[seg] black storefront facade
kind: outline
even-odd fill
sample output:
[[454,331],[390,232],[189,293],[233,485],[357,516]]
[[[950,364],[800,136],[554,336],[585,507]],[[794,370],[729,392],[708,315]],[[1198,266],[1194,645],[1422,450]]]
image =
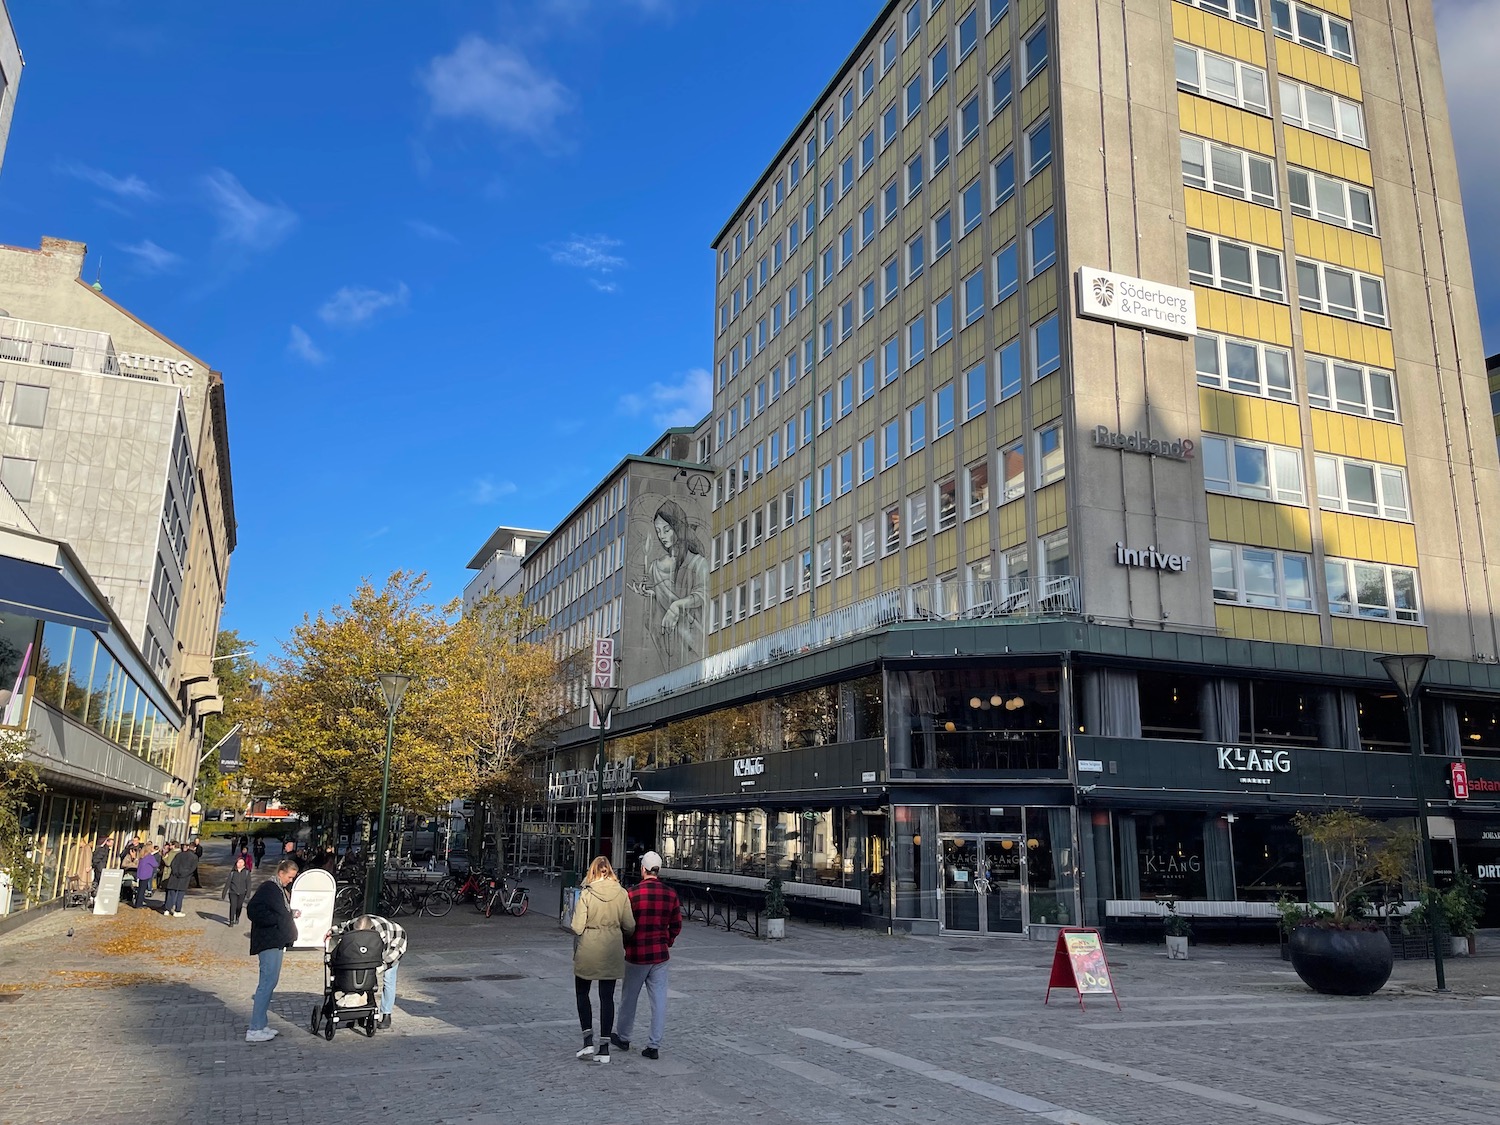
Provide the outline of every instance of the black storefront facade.
[[[1292,826],[1294,813],[1351,805],[1380,820],[1414,816],[1403,711],[1371,654],[1143,631],[1060,621],[1009,625],[901,625],[658,699],[637,702],[617,715],[608,755],[633,759],[639,797],[630,799],[622,824],[686,878],[744,888],[781,874],[792,908],[829,896],[857,904],[867,926],[913,932],[1048,937],[1062,924],[1116,927],[1160,913],[1162,897],[1199,918],[1274,925],[1276,899],[1326,900],[1327,868]],[[1457,862],[1500,897],[1500,669],[1434,660],[1423,697],[1423,780],[1441,875]],[[1495,789],[1459,801],[1450,790],[1450,764],[1492,717],[1497,738],[1466,754],[1471,778],[1494,778]],[[578,732],[560,745],[587,766],[588,732]]]

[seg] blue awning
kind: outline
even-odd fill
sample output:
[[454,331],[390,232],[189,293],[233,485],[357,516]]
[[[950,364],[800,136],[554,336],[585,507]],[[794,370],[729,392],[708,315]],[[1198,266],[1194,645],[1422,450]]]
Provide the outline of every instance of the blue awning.
[[107,617],[73,586],[57,568],[6,556],[0,556],[0,613],[10,613],[81,628],[94,632],[104,632],[110,627]]

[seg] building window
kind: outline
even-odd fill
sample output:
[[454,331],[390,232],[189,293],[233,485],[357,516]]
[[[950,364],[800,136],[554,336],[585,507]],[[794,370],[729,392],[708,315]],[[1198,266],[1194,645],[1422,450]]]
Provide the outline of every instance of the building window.
[[1323,454],[1317,454],[1315,461],[1319,505],[1323,509],[1404,521],[1411,520],[1404,468]]
[[901,541],[901,517],[899,505],[885,509],[883,516],[882,556],[887,556],[899,549]]
[[1065,474],[1065,458],[1064,437],[1061,423],[1055,423],[1036,430],[1036,446],[1038,459],[1037,474],[1037,488],[1043,487],[1062,479]]
[[1272,500],[1279,503],[1305,505],[1306,499],[1303,482],[1301,450],[1205,433],[1201,439],[1206,490],[1249,499]]
[[932,228],[934,243],[933,261],[939,259],[951,248],[953,235],[951,209],[944,208],[932,221]]
[[1383,278],[1300,258],[1296,262],[1300,306],[1304,309],[1382,327],[1388,326]]
[[861,137],[860,144],[860,173],[862,174],[868,170],[874,162],[875,154],[875,140],[874,131],[870,130]]
[[1026,177],[1028,181],[1050,163],[1052,155],[1052,134],[1050,117],[1046,117],[1036,123],[1027,131],[1025,139],[1026,161]]
[[910,368],[925,357],[926,333],[926,318],[925,314],[918,317],[907,326],[907,343],[906,366]]
[[940,438],[951,432],[954,425],[954,385],[950,382],[937,389],[934,395],[934,438]]
[[966,372],[963,377],[965,390],[965,421],[970,420],[984,413],[987,405],[985,364],[981,363]]
[[1183,181],[1186,185],[1241,199],[1268,207],[1277,207],[1274,160],[1239,149],[1191,136],[1182,136],[1180,142]]
[[860,287],[859,296],[860,301],[859,316],[859,324],[864,324],[874,313],[876,306],[875,281],[871,278],[866,280]]
[[853,452],[852,448],[843,451],[839,456],[839,464],[837,488],[839,495],[844,495],[850,492],[854,488]]
[[906,11],[904,16],[905,24],[905,32],[904,41],[907,45],[919,34],[921,26],[920,2],[914,2]]
[[934,348],[941,347],[951,339],[954,331],[953,296],[950,292],[939,298],[932,307],[934,331]]
[[1028,228],[1029,267],[1028,278],[1034,278],[1056,261],[1055,223],[1055,214],[1050,212]]
[[860,213],[860,247],[867,245],[873,240],[876,228],[875,217],[875,208],[872,201]]
[[860,445],[860,482],[863,483],[873,479],[876,473],[876,437],[872,434],[862,439]]
[[1048,42],[1047,27],[1044,21],[1036,27],[1025,39],[1023,46],[1023,54],[1025,65],[1025,79],[1027,83],[1038,75],[1047,65],[1048,55]]
[[992,209],[997,208],[1013,196],[1016,188],[1015,158],[1013,150],[1008,150],[992,164],[991,184],[992,188]]
[[1376,234],[1373,195],[1370,189],[1304,169],[1288,168],[1288,200],[1290,209],[1294,214],[1372,235]]
[[936,532],[942,532],[956,525],[958,515],[957,504],[957,487],[955,478],[950,476],[938,482],[935,488],[936,504]]
[[1345,21],[1313,7],[1284,0],[1271,0],[1272,25],[1276,36],[1298,43],[1347,62],[1355,62],[1351,25]]
[[1009,0],[987,0],[988,8],[988,23],[991,28],[1004,16],[1009,9]]
[[932,153],[932,162],[931,177],[936,177],[948,163],[951,152],[950,132],[948,126],[944,125],[933,136],[931,141]]
[[995,267],[995,304],[999,304],[1017,291],[1019,280],[1018,245],[1013,242],[996,253],[994,261]]
[[961,281],[963,300],[963,324],[967,326],[974,323],[981,318],[987,307],[984,290],[984,270],[979,269]]
[[5,456],[0,461],[0,481],[15,500],[25,503],[32,500],[37,460]]
[[907,245],[906,280],[908,284],[921,276],[925,265],[925,236],[919,235]]
[[1259,27],[1260,21],[1256,0],[1180,0],[1183,2],[1226,18],[1230,18],[1250,26]]
[[962,233],[966,234],[978,227],[984,215],[982,185],[981,179],[975,179],[961,191],[961,211]]
[[898,55],[896,35],[893,30],[881,43],[880,63],[882,77],[894,64]]
[[900,431],[900,424],[898,419],[892,419],[884,425],[882,431],[883,447],[882,470],[894,468],[899,462],[901,454]]
[[1032,327],[1033,381],[1060,369],[1060,350],[1059,323],[1057,314],[1053,314]]
[[1366,145],[1362,108],[1359,103],[1345,99],[1316,88],[1282,78],[1279,82],[1282,120],[1290,124],[1361,147]]
[[1179,89],[1233,105],[1264,115],[1269,113],[1267,75],[1263,69],[1177,42],[1175,46],[1176,84]]
[[923,162],[923,156],[919,153],[908,161],[906,168],[906,182],[905,198],[908,203],[920,192],[924,183]]
[[1389,372],[1336,359],[1307,355],[1304,361],[1310,406],[1391,422],[1398,422],[1393,375]]
[[875,75],[874,64],[873,60],[865,63],[859,74],[859,98],[861,103],[873,93],[875,84]]
[[1001,449],[999,455],[1000,477],[1003,488],[998,499],[1001,506],[1025,496],[1026,462],[1023,442],[1018,440]]
[[949,57],[948,46],[945,41],[932,55],[930,61],[930,94],[935,94],[947,80],[949,75]]
[[908,525],[907,530],[907,544],[912,544],[924,538],[928,529],[927,517],[928,499],[925,489],[908,497],[907,504]]
[[1211,565],[1213,596],[1216,601],[1249,606],[1310,612],[1315,608],[1311,579],[1311,561],[1304,555],[1243,545],[1214,543],[1211,547]]
[[987,459],[969,466],[965,473],[966,486],[965,503],[966,518],[974,518],[988,510],[989,502],[989,463]]
[[817,583],[821,585],[829,581],[832,576],[832,540],[824,539],[817,544],[818,572]]
[[975,94],[963,103],[959,110],[960,138],[960,145],[964,146],[971,142],[978,135],[980,124],[980,113],[979,96]]
[[1003,346],[996,354],[997,386],[997,405],[1020,393],[1022,381],[1021,372],[1021,348],[1019,338]]
[[876,557],[877,545],[877,522],[873,517],[860,522],[858,526],[858,565],[862,567],[874,561]]
[[978,21],[977,8],[972,8],[959,18],[957,29],[959,59],[960,63],[973,51],[977,43],[978,33]]
[[926,428],[926,403],[918,403],[909,408],[907,416],[907,447],[906,451],[908,455],[914,454],[925,448],[927,435]]
[[1272,345],[1200,332],[1194,340],[1195,359],[1198,384],[1288,402],[1295,402],[1290,353]]
[[1416,571],[1406,567],[1329,557],[1325,562],[1325,574],[1330,612],[1338,615],[1353,615],[1419,624],[1421,618]]
[[920,74],[910,80],[906,87],[905,94],[905,121],[911,121],[920,110],[922,103],[922,79]]
[[1281,253],[1214,236],[1189,232],[1187,236],[1189,275],[1191,282],[1261,299],[1284,302],[1286,298]]
[[897,180],[892,180],[882,190],[881,198],[882,202],[882,227],[894,219],[899,210],[899,189]]
[[1009,105],[1013,95],[1013,73],[1009,58],[992,73],[990,79],[990,114],[992,118]]
[[893,337],[886,341],[882,348],[882,386],[887,385],[895,380],[899,375],[901,370],[899,337]]
[[49,387],[17,384],[14,393],[10,418],[10,424],[23,427],[40,428],[44,427],[49,397]]
[[893,102],[882,112],[881,123],[881,145],[882,151],[894,141],[899,131],[898,103]]

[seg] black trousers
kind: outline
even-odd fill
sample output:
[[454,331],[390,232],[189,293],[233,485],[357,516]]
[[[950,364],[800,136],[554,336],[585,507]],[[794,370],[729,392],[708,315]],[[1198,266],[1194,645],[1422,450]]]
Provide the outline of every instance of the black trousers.
[[[613,1030],[615,1010],[614,1011],[615,980],[598,980],[600,1015],[600,1041],[606,1041]],[[590,995],[590,986],[595,982],[575,976],[575,989],[578,1013],[582,1030],[586,1036],[593,1033],[593,1016]]]
[[229,910],[229,922],[233,924],[238,922],[244,903],[244,896],[237,894],[228,894]]

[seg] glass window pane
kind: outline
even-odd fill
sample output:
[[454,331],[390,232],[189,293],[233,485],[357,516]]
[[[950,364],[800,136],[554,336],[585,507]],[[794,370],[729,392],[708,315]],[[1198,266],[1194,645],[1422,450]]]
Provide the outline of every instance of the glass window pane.
[[1374,471],[1371,466],[1346,462],[1344,466],[1345,498],[1350,510],[1372,512],[1376,510],[1377,502]]
[[1269,495],[1269,480],[1267,460],[1267,452],[1264,448],[1236,443],[1235,450],[1235,475],[1238,495],[1253,497],[1265,497]]
[[1216,146],[1211,146],[1211,160],[1215,190],[1223,191],[1227,189],[1234,194],[1244,195],[1244,171],[1242,158],[1237,152]]
[[1212,580],[1214,597],[1223,600],[1237,600],[1238,590],[1235,578],[1234,553],[1231,547],[1215,545],[1211,547],[1211,560]]
[[1228,454],[1228,444],[1225,439],[1205,435],[1202,439],[1204,474],[1206,486],[1211,490],[1225,492],[1229,491],[1230,481]]
[[1339,182],[1321,177],[1314,180],[1319,218],[1336,221],[1342,224],[1346,222],[1346,203],[1343,186]]
[[1253,291],[1250,251],[1248,247],[1222,241],[1218,246],[1220,276],[1223,287],[1231,291],[1249,294]]
[[1363,413],[1365,406],[1365,395],[1363,374],[1361,369],[1336,362],[1333,366],[1335,389],[1340,410],[1348,409],[1352,412]]
[[1217,384],[1219,371],[1219,355],[1217,338],[1210,335],[1200,333],[1194,341],[1196,369],[1201,376],[1206,376],[1210,378],[1200,378],[1200,381]]
[[1242,548],[1241,556],[1246,604],[1272,606],[1278,605],[1276,573],[1276,557],[1274,552],[1260,549]]
[[1260,384],[1256,350],[1253,346],[1234,341],[1225,341],[1225,348],[1227,376],[1231,386],[1254,393],[1258,391]]
[[1341,562],[1325,562],[1325,578],[1328,594],[1330,612],[1337,614],[1350,614],[1352,610],[1347,574],[1347,567]]
[[1386,618],[1389,614],[1384,568],[1355,563],[1354,568],[1356,594],[1359,605],[1359,615],[1364,616]]

